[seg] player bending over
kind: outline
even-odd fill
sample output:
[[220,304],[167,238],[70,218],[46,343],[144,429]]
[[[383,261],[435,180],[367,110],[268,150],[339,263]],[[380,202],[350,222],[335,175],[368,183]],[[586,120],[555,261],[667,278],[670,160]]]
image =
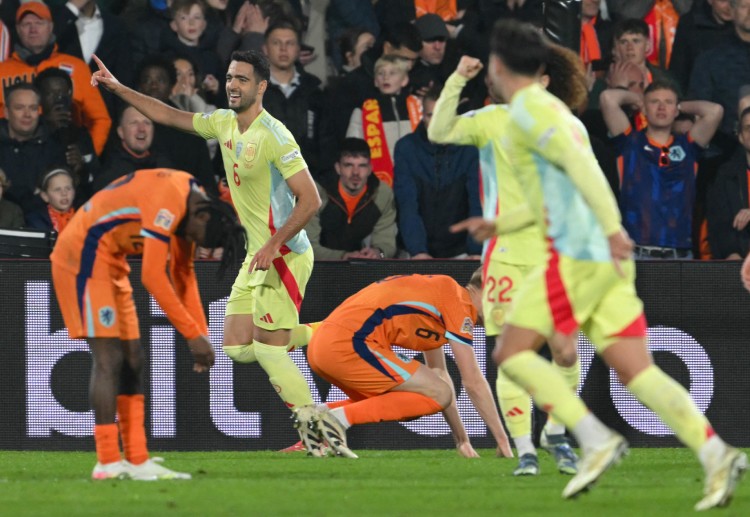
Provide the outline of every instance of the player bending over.
[[[194,372],[206,372],[214,363],[214,352],[207,338],[207,324],[193,268],[195,246],[224,249],[220,270],[221,274],[244,252],[245,233],[228,204],[208,197],[189,173],[168,169],[139,170],[117,180],[91,198],[75,215],[59,237],[51,257],[53,285],[70,338],[85,338],[94,357],[88,393],[95,416],[94,436],[98,461],[92,472],[92,479],[127,478],[138,480],[190,479],[190,474],[172,471],[150,459],[146,441],[143,383],[144,375],[143,353],[126,255],[143,255],[141,281],[188,344],[194,359]],[[119,440],[123,443],[125,459],[121,459]]]
[[[449,277],[440,275],[410,275],[390,277],[370,285],[347,299],[325,319],[315,332],[308,346],[308,361],[314,372],[341,389],[350,399],[332,410],[325,405],[300,408],[297,412],[297,424],[309,453],[319,449],[324,439],[336,453],[349,458],[358,457],[347,447],[346,430],[353,425],[386,421],[408,420],[442,411],[452,432],[459,455],[477,458],[456,409],[453,383],[447,371],[442,345],[450,344],[465,390],[496,441],[499,456],[512,457],[510,446],[502,425],[488,384],[477,363],[472,344],[473,330],[481,303],[481,280],[464,288]],[[407,358],[393,350],[394,345],[424,353],[426,364]]]

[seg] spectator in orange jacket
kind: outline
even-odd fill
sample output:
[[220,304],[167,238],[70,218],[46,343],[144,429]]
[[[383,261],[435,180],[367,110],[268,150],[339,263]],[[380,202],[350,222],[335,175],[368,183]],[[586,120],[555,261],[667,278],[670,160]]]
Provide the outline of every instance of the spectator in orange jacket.
[[14,51],[8,60],[0,63],[0,79],[2,86],[0,93],[0,102],[4,103],[4,92],[11,85],[18,82],[32,82],[36,75],[43,70],[52,67],[59,68],[69,73],[73,82],[73,92],[74,114],[77,124],[86,127],[90,134],[97,154],[101,154],[106,142],[111,124],[111,119],[98,89],[90,85],[90,70],[87,64],[77,57],[59,52],[53,38],[53,24],[49,8],[43,2],[33,1],[21,4],[16,13],[16,26],[19,42],[14,47]]

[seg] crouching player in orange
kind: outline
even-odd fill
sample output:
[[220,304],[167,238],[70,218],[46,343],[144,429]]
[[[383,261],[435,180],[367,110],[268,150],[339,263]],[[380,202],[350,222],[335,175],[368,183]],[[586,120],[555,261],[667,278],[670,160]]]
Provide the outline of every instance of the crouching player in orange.
[[[331,409],[326,406],[306,406],[296,411],[297,425],[308,451],[314,452],[324,439],[338,455],[351,458],[358,457],[347,447],[346,430],[352,425],[388,421],[408,420],[442,411],[452,432],[459,455],[477,458],[456,409],[453,383],[447,371],[442,345],[450,344],[467,393],[497,443],[499,455],[512,457],[509,441],[504,431],[488,384],[477,363],[472,346],[473,330],[481,303],[481,275],[477,275],[466,289],[446,275],[409,275],[390,277],[370,285],[344,301],[315,331],[308,346],[308,361],[314,372],[346,392],[350,403]],[[424,353],[426,364],[408,358],[392,349],[394,345]]]
[[[167,169],[139,170],[114,182],[98,193],[77,212],[59,237],[51,258],[53,283],[70,338],[85,338],[94,357],[88,394],[95,414],[94,436],[98,461],[92,473],[92,479],[129,478],[138,480],[189,479],[189,474],[172,471],[149,459],[144,422],[143,355],[126,255],[143,255],[141,281],[167,315],[170,321],[185,338],[195,361],[194,372],[205,372],[214,364],[214,352],[207,338],[207,324],[193,268],[194,247],[225,248],[219,272],[224,272],[234,259],[244,255],[245,232],[234,218],[232,209],[223,202],[208,198],[189,173]],[[119,443],[121,437],[126,460],[121,460]]]

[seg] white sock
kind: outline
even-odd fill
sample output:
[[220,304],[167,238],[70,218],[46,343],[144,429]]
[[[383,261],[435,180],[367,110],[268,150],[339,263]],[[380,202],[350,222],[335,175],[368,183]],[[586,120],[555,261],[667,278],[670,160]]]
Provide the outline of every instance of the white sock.
[[514,437],[513,440],[517,450],[518,457],[520,458],[522,455],[527,454],[538,455],[532,441],[530,434],[526,434],[518,437]]
[[715,461],[719,457],[726,451],[727,445],[718,435],[714,435],[703,444],[698,451],[698,457],[705,471],[710,463]]
[[343,408],[340,407],[330,410],[330,412],[347,430],[351,425],[346,416]]
[[590,412],[574,427],[572,431],[581,447],[586,451],[596,447],[606,441],[612,435],[612,431]]
[[562,423],[554,422],[548,420],[544,428],[547,436],[552,435],[559,435],[565,433],[565,427]]

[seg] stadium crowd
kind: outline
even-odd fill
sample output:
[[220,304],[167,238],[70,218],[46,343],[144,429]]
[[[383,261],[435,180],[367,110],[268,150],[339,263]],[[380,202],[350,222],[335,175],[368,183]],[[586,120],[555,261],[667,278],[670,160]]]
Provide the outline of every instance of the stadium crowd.
[[[0,99],[3,105],[0,127],[0,227],[31,227],[60,232],[75,209],[116,178],[138,169],[168,167],[190,172],[211,192],[230,200],[218,143],[153,122],[109,92],[89,84],[96,54],[123,84],[185,111],[209,113],[228,106],[223,78],[233,50],[260,50],[270,59],[271,79],[262,105],[292,132],[326,202],[308,228],[318,258],[476,258],[481,248],[466,234],[449,234],[449,225],[481,213],[478,149],[430,142],[426,134],[435,100],[463,54],[488,62],[488,35],[496,20],[510,17],[544,26],[543,0],[138,0],[52,0],[48,3],[11,1],[0,4]],[[749,198],[750,126],[739,121],[750,101],[750,0],[582,0],[580,41],[560,41],[578,48],[589,86],[589,104],[577,113],[589,131],[597,158],[617,198],[626,229],[636,242],[636,258],[742,259],[750,246],[750,207]],[[463,114],[503,100],[489,96],[484,71],[465,85],[457,111]],[[365,155],[364,167],[344,167],[342,159]],[[200,250],[199,259],[217,255],[209,250]]]

